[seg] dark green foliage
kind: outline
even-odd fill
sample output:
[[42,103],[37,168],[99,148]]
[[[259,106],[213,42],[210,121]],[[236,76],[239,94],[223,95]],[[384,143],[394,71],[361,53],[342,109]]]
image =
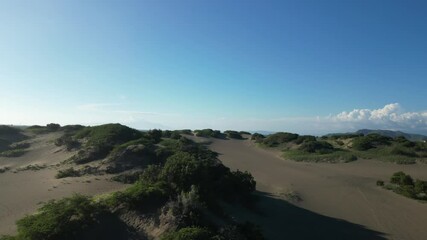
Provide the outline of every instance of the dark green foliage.
[[168,200],[169,196],[169,190],[167,184],[163,182],[150,183],[142,181],[138,181],[122,192],[115,192],[111,198],[107,200],[107,204],[111,206],[116,207],[121,205],[125,205],[133,209],[137,209],[143,211],[151,211],[161,206]]
[[160,181],[161,179],[162,167],[159,165],[149,165],[143,170],[139,177],[140,177],[141,181],[147,182],[150,183],[155,183]]
[[376,185],[379,186],[384,186],[384,181],[380,180],[377,180]]
[[127,184],[132,184],[139,180],[142,173],[142,171],[134,171],[136,172],[126,173],[120,174],[115,176],[111,178],[111,180]]
[[74,140],[70,134],[64,134],[64,135],[55,140],[55,142],[54,142],[56,146],[65,146],[68,151],[79,148],[81,144],[78,141]]
[[163,135],[162,130],[158,129],[152,129],[154,130],[149,130],[147,133],[147,134],[149,138],[154,140],[154,143],[159,143],[161,141],[162,135]]
[[229,201],[237,201],[246,202],[250,201],[251,195],[255,190],[256,182],[251,174],[237,170],[237,171],[225,175],[221,180],[221,189],[218,189],[218,193],[221,193],[223,198]]
[[188,129],[185,129],[181,130],[177,130],[178,133],[188,135],[193,135],[193,134],[192,130]]
[[297,139],[296,138],[294,142],[297,144],[300,144],[306,142],[312,142],[316,141],[316,137],[314,136],[308,135],[304,135],[302,136],[298,136]]
[[405,174],[405,173],[401,171],[393,174],[390,180],[390,182],[395,185],[393,186],[392,184],[390,188],[387,188],[397,193],[410,198],[423,200],[427,200],[427,183],[426,181],[418,180],[418,179],[414,182],[413,178],[409,175]]
[[63,170],[59,170],[57,174],[56,173],[55,178],[60,179],[58,178],[73,177],[79,177],[81,175],[80,172],[71,167]]
[[10,149],[12,150],[8,150],[0,152],[0,157],[19,157],[25,154],[27,151],[23,149]]
[[390,145],[392,138],[373,133],[374,134],[369,134],[365,136],[361,136],[354,139],[352,147],[357,150],[363,151],[380,146],[386,145]]
[[203,174],[203,167],[200,161],[198,161],[193,155],[184,152],[180,152],[175,154],[168,158],[162,172],[162,178],[167,182],[171,183],[173,188],[178,192],[185,191],[189,191],[191,186],[194,183],[200,182],[202,178]]
[[177,231],[166,234],[160,238],[162,239],[160,240],[207,240],[211,239],[212,235],[212,233],[208,230],[204,228],[196,227],[186,227],[188,228],[183,228]]
[[222,133],[218,130],[207,129],[204,129],[200,130],[196,130],[194,131],[196,136],[201,137],[208,137],[224,139],[225,138],[225,134]]
[[37,240],[35,239],[51,240],[74,239],[75,234],[89,227],[94,223],[94,219],[103,211],[101,207],[95,204],[87,197],[80,195],[74,195],[74,196],[57,201],[51,201],[42,206],[37,214],[27,216],[17,221],[18,234],[15,239],[24,239]]
[[234,139],[243,139],[243,138],[239,132],[231,130],[228,130],[223,133],[226,134],[227,138]]
[[45,126],[34,125],[27,128],[27,130],[29,130],[37,134],[42,134],[52,132],[54,132],[60,129],[61,126],[58,124],[54,123],[50,123]]
[[62,126],[61,128],[64,132],[69,133],[74,133],[84,128],[86,128],[82,125],[64,125],[66,126]]
[[400,171],[393,174],[390,180],[391,183],[401,185],[401,186],[406,185],[413,185],[414,183],[412,177],[410,175],[406,175],[404,172]]
[[414,191],[417,193],[427,193],[427,182],[425,181],[424,181],[417,179],[414,184]]
[[239,132],[231,130],[228,130],[224,132],[228,138],[233,139],[243,139],[242,135]]
[[264,142],[262,141],[266,138],[265,137],[264,135],[258,133],[254,133],[253,135],[252,133],[251,140],[253,140],[258,143]]
[[[20,149],[27,148],[25,147],[19,146],[15,144],[13,147],[12,145],[15,141],[16,142],[23,140],[27,138],[23,133],[22,135],[22,130],[17,128],[5,125],[0,125],[0,152],[8,150]],[[4,156],[7,155],[15,155],[15,153],[5,153]]]
[[46,125],[46,127],[47,131],[52,132],[59,130],[61,126],[58,124],[54,123],[50,123]]
[[405,156],[412,157],[418,157],[417,153],[414,150],[407,147],[400,146],[396,146],[392,148],[390,152],[392,154]]
[[111,146],[124,143],[142,137],[142,133],[139,131],[120,124],[104,124],[106,125],[101,125],[93,127],[87,127],[77,132],[75,136],[77,139],[86,138],[88,139],[88,145],[95,145],[93,146],[106,145]]
[[360,137],[365,135],[361,133],[360,134],[352,133],[344,133],[342,134],[333,134],[326,136],[322,136],[322,139],[327,139],[329,138],[334,140],[339,139],[346,139]]
[[299,146],[299,150],[304,151],[310,153],[318,153],[323,154],[330,153],[334,151],[334,147],[329,143],[324,141],[305,141]]
[[0,136],[3,135],[12,135],[21,133],[21,130],[17,128],[5,125],[0,125]]
[[87,139],[84,149],[81,150],[71,159],[76,163],[80,164],[89,162],[95,160],[101,159],[107,156],[110,151],[116,146],[142,137],[143,135],[140,131],[118,124],[106,124],[102,125],[93,127],[87,127],[78,131],[74,136],[74,138],[79,139]]
[[239,133],[242,135],[251,135],[251,133],[246,131],[240,131]]
[[249,222],[246,222],[242,224],[230,225],[223,227],[220,229],[218,235],[217,235],[212,239],[217,240],[262,240],[266,239],[264,238],[262,233],[260,227],[257,226]]
[[286,143],[293,141],[297,139],[299,135],[297,134],[290,133],[284,132],[280,132],[267,136],[262,143],[269,147],[275,147],[281,144]]

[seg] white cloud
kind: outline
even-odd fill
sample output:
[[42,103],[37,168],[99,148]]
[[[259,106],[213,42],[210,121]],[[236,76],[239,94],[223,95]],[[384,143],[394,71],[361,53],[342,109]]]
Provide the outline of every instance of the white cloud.
[[353,128],[377,128],[401,130],[415,132],[413,131],[427,132],[427,111],[411,112],[405,112],[399,103],[386,104],[383,108],[375,109],[355,109],[349,112],[345,111],[330,117],[332,121],[338,124],[345,124]]

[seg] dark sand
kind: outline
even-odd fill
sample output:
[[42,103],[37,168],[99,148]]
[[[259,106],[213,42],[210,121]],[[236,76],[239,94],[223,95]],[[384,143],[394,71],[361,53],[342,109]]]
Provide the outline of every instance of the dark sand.
[[[257,222],[265,229],[265,233],[269,239],[400,239],[412,239],[416,240],[427,239],[427,204],[404,197],[376,186],[376,181],[380,179],[387,181],[394,172],[402,170],[416,178],[427,179],[427,165],[423,164],[407,165],[400,165],[372,160],[359,160],[354,162],[337,164],[317,163],[302,163],[281,159],[278,152],[257,147],[251,142],[247,140],[220,140],[214,139],[209,147],[220,154],[220,159],[224,164],[232,169],[238,169],[249,172],[255,177],[261,201],[259,202],[260,214],[252,214],[241,210],[240,215]],[[283,199],[289,200],[286,194],[291,192],[301,197],[302,201],[291,204]]]

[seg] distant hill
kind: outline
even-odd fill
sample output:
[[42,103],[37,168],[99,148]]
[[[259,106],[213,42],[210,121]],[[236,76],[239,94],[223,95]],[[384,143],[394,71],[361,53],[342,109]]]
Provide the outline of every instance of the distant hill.
[[427,140],[427,136],[419,134],[412,134],[399,131],[385,130],[377,130],[365,129],[361,129],[356,132],[356,134],[362,134],[366,135],[372,133],[376,133],[385,136],[392,137],[394,138],[399,136],[403,136],[407,139],[413,141],[423,141]]

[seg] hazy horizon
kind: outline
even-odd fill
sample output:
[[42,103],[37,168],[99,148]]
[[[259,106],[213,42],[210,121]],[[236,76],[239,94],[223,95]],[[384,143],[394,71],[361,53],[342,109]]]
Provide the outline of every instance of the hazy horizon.
[[50,123],[91,125],[114,122],[140,129],[199,129],[284,131],[318,135],[337,132],[349,132],[364,128],[398,130],[411,133],[427,134],[427,97],[423,90],[427,88],[427,30],[426,1],[165,1],[7,1],[0,2],[0,84],[2,91],[0,98],[0,124],[29,125]]

